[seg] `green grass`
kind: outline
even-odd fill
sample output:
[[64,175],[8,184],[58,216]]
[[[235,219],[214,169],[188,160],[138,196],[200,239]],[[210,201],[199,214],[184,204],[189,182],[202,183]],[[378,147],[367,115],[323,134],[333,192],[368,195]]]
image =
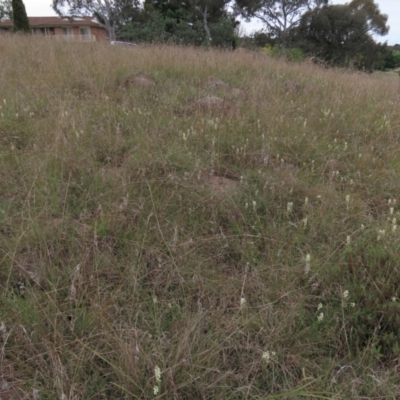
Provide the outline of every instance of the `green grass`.
[[[262,54],[244,51],[224,52],[174,47],[148,47],[125,49],[93,44],[68,43],[2,35],[0,39],[0,280],[0,397],[12,393],[16,398],[61,399],[316,399],[396,399],[399,392],[400,318],[399,215],[400,185],[399,177],[400,89],[397,77],[369,76],[338,70],[325,71],[308,64],[286,64]],[[124,88],[125,79],[142,71],[154,76],[156,86]],[[194,101],[209,94],[226,99],[229,108],[196,109]],[[213,75],[243,92],[207,88],[204,83]],[[161,378],[156,380],[155,367],[161,368]]]

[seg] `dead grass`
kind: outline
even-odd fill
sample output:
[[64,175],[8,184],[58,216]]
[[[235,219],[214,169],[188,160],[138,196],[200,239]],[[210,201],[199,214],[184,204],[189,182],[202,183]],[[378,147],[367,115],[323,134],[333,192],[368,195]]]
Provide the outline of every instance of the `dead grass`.
[[[148,46],[135,49],[135,57],[126,49],[90,43],[62,43],[33,38],[0,36],[0,87],[0,276],[1,280],[0,335],[0,398],[103,399],[248,399],[303,398],[359,399],[398,398],[399,343],[398,202],[400,198],[398,148],[400,122],[398,79],[362,75],[298,64],[287,64],[250,51],[222,52],[190,48]],[[160,367],[161,377],[156,379],[156,367]]]

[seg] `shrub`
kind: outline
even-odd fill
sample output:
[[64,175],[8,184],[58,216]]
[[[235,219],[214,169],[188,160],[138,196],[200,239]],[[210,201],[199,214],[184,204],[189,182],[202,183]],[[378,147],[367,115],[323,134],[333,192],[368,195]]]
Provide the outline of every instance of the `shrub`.
[[[304,60],[305,56],[302,50],[298,48],[287,48],[289,49],[285,49],[285,56],[286,60],[294,62],[300,62]],[[282,50],[279,46],[275,45],[276,46],[267,45],[262,48],[262,51],[266,53],[272,57],[279,58],[282,56]]]

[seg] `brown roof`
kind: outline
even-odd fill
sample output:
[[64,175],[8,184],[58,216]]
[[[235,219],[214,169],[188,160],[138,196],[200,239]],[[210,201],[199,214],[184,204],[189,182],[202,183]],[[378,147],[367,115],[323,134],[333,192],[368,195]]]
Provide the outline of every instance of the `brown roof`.
[[[101,27],[101,25],[95,18],[91,17],[76,17],[72,20],[67,18],[55,17],[28,17],[29,23],[32,28],[41,27],[63,27],[82,26],[86,26]],[[11,20],[0,21],[0,28],[9,28],[13,27],[13,21]]]

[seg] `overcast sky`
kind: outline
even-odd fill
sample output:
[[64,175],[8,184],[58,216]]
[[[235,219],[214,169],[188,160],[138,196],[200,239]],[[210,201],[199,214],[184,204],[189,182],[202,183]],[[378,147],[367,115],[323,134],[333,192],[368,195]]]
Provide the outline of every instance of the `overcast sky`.
[[[376,0],[380,7],[381,11],[389,16],[389,21],[390,31],[388,36],[375,38],[379,41],[387,41],[389,45],[400,44],[400,0]],[[24,0],[24,2],[28,16],[47,16],[56,15],[50,5],[52,0]],[[244,24],[245,31],[249,33],[252,31],[261,29],[262,25],[256,21],[255,22]],[[332,0],[332,3],[336,4],[347,3],[349,0]]]

